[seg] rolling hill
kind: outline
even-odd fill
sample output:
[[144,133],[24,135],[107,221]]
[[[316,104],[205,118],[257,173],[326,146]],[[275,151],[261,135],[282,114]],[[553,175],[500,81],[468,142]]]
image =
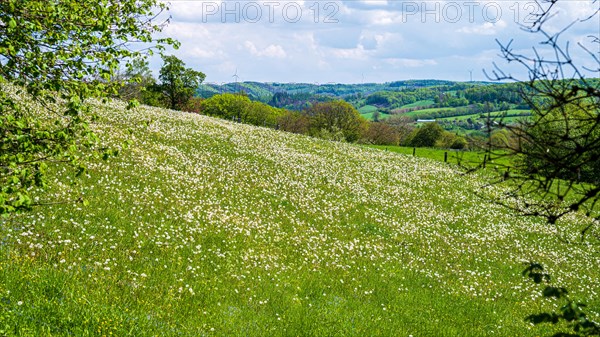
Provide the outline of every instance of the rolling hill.
[[[67,336],[74,335],[155,336],[459,336],[534,336],[555,332],[551,327],[533,327],[523,319],[529,314],[557,307],[555,302],[540,300],[540,289],[520,275],[526,261],[545,264],[555,280],[596,309],[600,307],[597,289],[599,270],[587,267],[600,265],[599,248],[561,243],[555,229],[533,219],[516,216],[489,200],[502,197],[499,188],[484,188],[485,175],[464,175],[453,166],[425,159],[341,143],[337,143],[195,115],[144,106],[128,112],[123,103],[111,102],[93,107],[99,118],[93,126],[105,145],[121,149],[119,156],[106,162],[91,162],[86,176],[74,181],[58,163],[52,168],[56,178],[38,201],[50,203],[27,213],[0,221],[0,328],[6,335]],[[579,224],[583,219],[572,217],[566,227]],[[69,201],[84,197],[89,207]]]

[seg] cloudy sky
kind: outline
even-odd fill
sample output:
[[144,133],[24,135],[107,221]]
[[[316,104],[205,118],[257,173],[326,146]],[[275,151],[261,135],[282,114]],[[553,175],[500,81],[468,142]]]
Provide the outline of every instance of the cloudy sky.
[[[411,79],[439,79],[469,81],[472,72],[472,80],[485,80],[482,69],[491,70],[494,62],[513,74],[524,76],[520,68],[505,64],[499,55],[499,48],[496,39],[504,43],[514,39],[513,48],[530,54],[532,46],[539,46],[540,36],[524,32],[518,27],[531,21],[530,13],[537,8],[534,1],[499,0],[493,1],[444,1],[354,0],[348,1],[306,0],[232,1],[170,0],[171,22],[162,34],[175,38],[181,42],[180,50],[169,51],[184,61],[187,66],[206,73],[206,83],[234,82],[236,73],[239,81],[327,83],[352,83],[383,82]],[[565,0],[556,9],[557,14],[546,27],[551,30],[559,29],[578,19],[582,19],[598,8],[598,2]],[[588,43],[590,34],[598,35],[600,28],[600,18],[596,16],[592,19],[575,25],[563,35],[565,41]],[[582,63],[589,63],[591,59],[578,48],[573,46],[573,57]],[[160,60],[154,58],[150,64],[155,71],[160,68]],[[599,46],[591,44],[594,52]]]

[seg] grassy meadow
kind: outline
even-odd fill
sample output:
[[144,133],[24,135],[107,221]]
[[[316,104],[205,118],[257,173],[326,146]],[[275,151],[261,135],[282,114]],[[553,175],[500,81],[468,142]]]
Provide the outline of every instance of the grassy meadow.
[[377,111],[378,108],[376,106],[370,105],[366,105],[364,106],[363,106],[357,111],[361,114],[371,114],[376,111]]
[[[555,333],[555,327],[533,326],[523,320],[526,315],[556,308],[559,303],[541,298],[540,288],[520,275],[527,261],[544,263],[556,284],[568,287],[573,297],[589,303],[594,319],[600,319],[598,290],[600,258],[599,247],[566,244],[558,239],[557,229],[534,219],[517,216],[488,200],[503,197],[500,188],[485,186],[485,176],[465,176],[453,165],[399,153],[322,140],[185,113],[144,107],[128,112],[121,103],[113,102],[94,107],[100,119],[93,125],[104,144],[117,148],[126,141],[131,142],[116,158],[90,163],[84,178],[74,180],[59,164],[52,168],[56,177],[38,201],[47,204],[22,215],[0,220],[0,335],[13,336],[536,336]],[[574,216],[559,226],[566,230],[580,226],[584,219]],[[83,197],[89,205],[69,201]]]
[[402,109],[406,108],[421,107],[425,107],[433,105],[435,103],[433,100],[429,99],[427,100],[422,100],[412,103],[403,105],[401,108]]
[[445,149],[433,148],[418,148],[402,146],[376,145],[366,145],[367,147],[413,156],[414,150],[414,157],[425,158],[431,159],[436,161],[449,163],[466,169],[471,168],[481,167],[485,158],[486,161],[486,168],[495,171],[497,170],[506,170],[506,168],[511,166],[510,157],[498,151],[489,154],[484,151],[469,151]]
[[[511,109],[506,111],[498,111],[489,113],[489,118],[493,120],[500,120],[504,123],[514,123],[527,117],[527,114],[531,114],[531,110],[515,109]],[[488,120],[488,116],[487,112],[482,114],[473,114],[469,115],[438,118],[438,120],[451,120],[464,121],[470,118],[476,121],[486,122]]]

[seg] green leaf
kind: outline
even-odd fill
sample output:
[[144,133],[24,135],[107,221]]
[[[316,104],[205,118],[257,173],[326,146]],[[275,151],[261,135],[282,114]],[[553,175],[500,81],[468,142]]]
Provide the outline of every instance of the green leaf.
[[[5,29],[0,29],[0,57],[3,61],[0,82],[8,87],[0,87],[0,161],[5,170],[0,170],[1,189],[3,194],[0,201],[0,213],[5,214],[23,211],[29,208],[31,203],[30,186],[44,187],[46,178],[52,171],[36,163],[45,162],[62,162],[79,177],[85,172],[81,158],[86,157],[85,151],[91,152],[91,157],[107,158],[119,154],[117,150],[105,151],[94,148],[97,139],[88,124],[94,120],[90,105],[86,102],[91,98],[105,99],[113,96],[115,86],[111,83],[122,59],[134,59],[143,55],[144,51],[137,51],[130,48],[138,41],[146,41],[151,51],[167,44],[177,44],[174,40],[153,40],[153,35],[161,31],[164,26],[156,21],[157,0],[131,0],[111,1],[81,2],[36,0],[20,1],[0,1],[1,17]],[[132,102],[131,109],[139,103]],[[56,115],[57,111],[61,111],[63,115]]]
[[542,293],[544,297],[549,297],[560,298],[568,294],[568,293],[567,289],[561,287],[561,288],[554,287],[548,286],[549,287],[545,287]]

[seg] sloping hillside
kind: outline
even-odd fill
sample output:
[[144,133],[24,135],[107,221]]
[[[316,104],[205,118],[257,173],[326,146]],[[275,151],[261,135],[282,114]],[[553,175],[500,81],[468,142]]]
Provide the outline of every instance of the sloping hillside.
[[526,315],[556,306],[553,302],[534,301],[539,295],[538,288],[520,275],[526,261],[545,263],[554,278],[594,308],[600,307],[597,291],[598,269],[586,267],[600,265],[598,248],[562,244],[549,226],[512,214],[475,194],[500,195],[495,189],[482,190],[480,177],[460,175],[453,167],[428,160],[227,122],[197,115],[144,107],[128,112],[117,102],[95,107],[100,118],[95,127],[104,142],[116,148],[129,139],[131,145],[110,161],[90,164],[88,174],[75,185],[67,183],[71,178],[61,175],[40,200],[51,201],[73,200],[83,195],[90,205],[63,203],[39,207],[29,214],[0,222],[0,327],[6,335],[221,336],[459,336],[532,336],[552,332],[523,322]]

